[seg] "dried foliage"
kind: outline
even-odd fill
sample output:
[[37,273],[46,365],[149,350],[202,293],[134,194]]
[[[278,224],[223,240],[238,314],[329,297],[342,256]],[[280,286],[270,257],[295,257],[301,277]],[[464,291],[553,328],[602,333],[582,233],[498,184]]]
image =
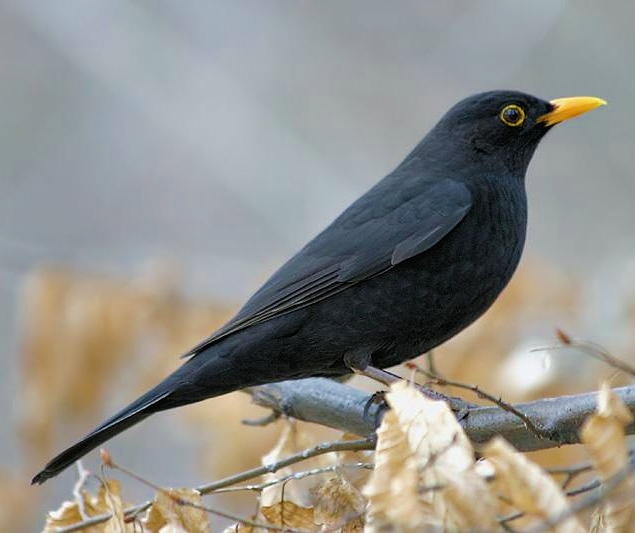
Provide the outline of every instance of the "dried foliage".
[[[342,448],[301,462],[302,451],[322,440],[335,438],[333,432],[300,423],[278,422],[263,428],[244,428],[238,420],[262,416],[245,395],[230,394],[187,410],[192,426],[214,428],[213,435],[225,435],[204,445],[201,460],[212,477],[252,468],[260,456],[265,466],[296,453],[298,461],[260,477],[249,486],[221,482],[216,492],[230,492],[231,500],[213,508],[204,505],[195,489],[157,490],[155,499],[136,514],[123,504],[126,490],[109,481],[93,495],[82,489],[78,498],[49,515],[45,531],[55,531],[97,516],[102,520],[89,522],[89,531],[208,531],[220,515],[235,522],[227,531],[245,532],[286,529],[292,531],[464,530],[573,531],[584,530],[631,531],[633,483],[624,431],[628,412],[610,393],[601,395],[599,411],[585,423],[582,437],[587,447],[568,447],[524,456],[497,441],[481,451],[489,459],[475,461],[475,453],[451,412],[441,403],[431,401],[401,382],[386,397],[392,408],[378,430],[377,453]],[[124,398],[144,390],[179,364],[175,357],[227,319],[229,309],[211,302],[190,302],[179,295],[177,279],[171,271],[149,278],[127,281],[88,276],[55,268],[35,272],[25,283],[22,348],[24,398],[21,422],[23,442],[31,465],[39,465],[67,432],[68,420],[93,420],[113,385]],[[580,391],[594,387],[600,378],[610,378],[612,385],[629,381],[628,365],[615,366],[603,351],[596,358],[562,329],[555,333],[560,342],[576,352],[518,350],[527,338],[527,324],[543,323],[542,331],[555,331],[553,324],[574,324],[582,303],[578,287],[551,270],[535,266],[521,272],[489,313],[464,333],[441,348],[431,361],[422,358],[418,364],[439,363],[438,374],[476,385],[511,402]],[[0,479],[2,502],[21,513],[34,494],[19,490],[10,476]],[[0,514],[0,530],[16,530],[17,518],[4,511]],[[445,386],[443,392],[464,396],[466,392]],[[136,381],[127,379],[121,388],[121,375],[134,375]],[[143,364],[146,355],[154,364]],[[554,316],[544,316],[547,307]]]
[[[380,531],[388,525],[395,525],[407,531],[420,531],[422,527],[436,526],[445,529],[490,529],[494,527],[495,501],[487,489],[486,483],[476,472],[472,446],[445,402],[429,400],[405,382],[398,382],[386,396],[392,410],[387,413],[379,429],[374,473],[363,492],[369,501],[369,531]],[[480,506],[474,506],[473,501],[480,501]]]
[[54,533],[105,513],[113,515],[106,521],[93,525],[89,525],[83,530],[92,533],[132,533],[138,531],[157,533],[207,533],[211,531],[207,512],[202,507],[200,495],[197,491],[190,489],[160,490],[148,510],[141,516],[125,517],[121,500],[119,483],[111,479],[104,481],[96,495],[89,494],[86,490],[82,490],[80,500],[64,502],[58,510],[49,512],[43,533]]
[[144,531],[167,533],[183,531],[190,533],[205,533],[211,531],[207,512],[200,508],[202,504],[200,494],[194,489],[174,489],[167,491],[158,491],[152,504],[141,521]]
[[[629,453],[624,428],[633,420],[633,416],[616,395],[604,384],[599,395],[597,413],[585,421],[581,431],[581,437],[588,450],[600,479],[605,485],[629,467]],[[633,531],[635,524],[633,515],[635,501],[634,482],[633,477],[629,475],[612,486],[607,497],[595,518],[598,524],[603,524],[603,528],[607,531],[616,532],[626,532]]]
[[328,529],[337,529],[338,525],[346,524],[342,528],[345,533],[361,532],[363,528],[363,521],[362,517],[367,503],[359,491],[344,477],[340,475],[333,475],[322,482],[315,491],[314,522]]
[[89,494],[86,490],[82,490],[79,499],[64,502],[60,508],[48,514],[43,533],[54,533],[62,528],[71,526],[87,519],[107,513],[112,514],[111,518],[103,523],[90,527],[85,530],[91,533],[113,533],[134,532],[133,525],[124,523],[123,508],[120,493],[120,484],[114,480],[107,480],[100,487],[96,495]]
[[569,504],[563,492],[554,479],[550,476],[537,465],[529,460],[522,454],[518,453],[503,438],[496,438],[484,448],[483,454],[494,467],[494,474],[498,491],[502,498],[506,499],[520,512],[543,520],[555,519],[556,523],[553,529],[555,533],[579,533],[585,530],[574,516],[570,516],[560,521],[556,519],[565,514],[569,508]]
[[[378,429],[373,471],[363,487],[347,477],[346,471],[367,468],[366,462],[348,463],[353,453],[355,459],[373,460],[367,452],[312,454],[303,451],[312,441],[293,421],[287,424],[277,444],[263,459],[266,473],[258,484],[241,486],[232,481],[218,485],[217,490],[247,490],[259,494],[257,511],[253,516],[240,519],[226,530],[246,533],[272,530],[296,532],[339,531],[343,532],[496,531],[510,530],[510,522],[524,517],[523,527],[533,531],[552,531],[556,533],[576,533],[587,531],[629,532],[633,530],[633,480],[624,428],[631,420],[631,414],[607,386],[600,392],[597,412],[586,420],[581,432],[593,464],[569,468],[569,481],[579,473],[595,468],[603,493],[591,494],[585,506],[580,506],[551,475],[498,437],[482,448],[483,460],[475,461],[475,451],[446,403],[427,398],[405,381],[394,383],[386,396],[390,408]],[[44,531],[50,533],[84,521],[91,532],[134,531],[137,526],[148,532],[211,532],[208,514],[233,515],[205,506],[196,489],[157,489],[156,497],[148,506],[124,512],[118,484],[108,479],[95,497],[82,490],[79,501],[66,502],[49,516]],[[588,520],[578,513],[588,506],[596,509],[593,518]],[[129,473],[104,453],[106,466]],[[578,487],[575,493],[588,493],[594,485]],[[105,520],[97,524],[89,518],[105,514]],[[136,480],[154,486],[135,474],[129,474]],[[296,456],[296,461],[280,463],[288,456]]]

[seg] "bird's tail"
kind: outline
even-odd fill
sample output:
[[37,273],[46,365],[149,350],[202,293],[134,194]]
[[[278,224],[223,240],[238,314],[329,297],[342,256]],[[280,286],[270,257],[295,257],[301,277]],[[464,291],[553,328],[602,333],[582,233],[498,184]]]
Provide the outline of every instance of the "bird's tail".
[[74,462],[101,444],[152,414],[175,406],[173,401],[169,401],[173,391],[173,385],[169,376],[167,379],[140,397],[129,405],[97,427],[84,438],[52,459],[32,480],[32,484],[41,484],[50,478],[57,475]]

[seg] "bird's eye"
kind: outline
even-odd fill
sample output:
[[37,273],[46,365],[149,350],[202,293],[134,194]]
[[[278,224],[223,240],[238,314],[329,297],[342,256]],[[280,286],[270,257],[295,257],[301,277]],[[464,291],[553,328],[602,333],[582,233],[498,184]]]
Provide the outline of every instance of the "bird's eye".
[[509,126],[514,127],[520,126],[524,122],[525,118],[525,112],[520,106],[513,104],[504,107],[500,114],[500,118],[502,122]]

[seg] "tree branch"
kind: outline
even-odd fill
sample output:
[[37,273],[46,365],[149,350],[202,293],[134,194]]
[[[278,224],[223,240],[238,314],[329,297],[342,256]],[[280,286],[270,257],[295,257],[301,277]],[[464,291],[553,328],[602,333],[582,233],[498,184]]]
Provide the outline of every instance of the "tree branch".
[[[298,419],[320,424],[369,438],[352,441],[339,441],[320,444],[272,464],[261,466],[197,488],[201,494],[207,494],[321,454],[344,450],[372,449],[374,445],[374,431],[379,424],[386,408],[382,403],[374,401],[374,395],[330,379],[322,378],[310,378],[301,380],[282,382],[246,389],[257,404],[270,409],[276,414],[282,414]],[[596,392],[551,398],[515,405],[513,410],[501,406],[483,407],[471,407],[459,414],[461,424],[475,445],[486,442],[500,434],[520,451],[531,451],[555,447],[564,444],[579,443],[578,431],[584,419],[596,410]],[[108,520],[112,515],[107,513],[64,528],[59,532],[70,533]],[[631,411],[635,412],[635,385],[613,389]],[[125,510],[125,517],[130,518],[147,509],[153,503],[149,501]],[[599,484],[596,480],[567,494],[584,492],[594,489]],[[627,434],[635,434],[635,424],[631,423],[626,429]],[[531,419],[534,429],[529,428],[522,418]],[[587,470],[583,467],[571,468],[572,472]],[[517,515],[512,515],[504,521],[516,519]]]
[[[460,421],[467,434],[475,444],[484,443],[497,435],[501,435],[520,451],[532,451],[580,442],[578,432],[584,419],[595,411],[597,403],[597,392],[576,395],[551,398],[514,405],[516,409],[526,415],[540,431],[540,435],[531,431],[519,417],[499,407],[484,407],[470,408]],[[327,378],[309,378],[301,380],[281,382],[247,389],[256,404],[294,418],[323,425],[362,436],[371,435],[379,424],[385,407],[373,401],[373,395]],[[613,389],[631,411],[635,413],[635,385]],[[635,433],[635,424],[631,423],[626,430],[628,435]]]

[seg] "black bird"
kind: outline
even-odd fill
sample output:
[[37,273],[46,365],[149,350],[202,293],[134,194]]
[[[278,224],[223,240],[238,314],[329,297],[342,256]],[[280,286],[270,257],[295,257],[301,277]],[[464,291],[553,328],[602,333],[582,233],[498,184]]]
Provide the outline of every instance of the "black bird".
[[461,331],[488,309],[509,281],[519,261],[525,241],[527,206],[524,181],[526,170],[538,143],[553,125],[606,103],[595,97],[575,97],[547,101],[516,91],[493,91],[471,96],[452,107],[395,170],[358,199],[324,230],[274,273],[229,322],[185,355],[189,358],[174,373],[52,460],[31,481],[41,484],[105,441],[156,412],[188,404],[257,384],[314,376],[339,376],[358,369],[393,366],[430,350]]

